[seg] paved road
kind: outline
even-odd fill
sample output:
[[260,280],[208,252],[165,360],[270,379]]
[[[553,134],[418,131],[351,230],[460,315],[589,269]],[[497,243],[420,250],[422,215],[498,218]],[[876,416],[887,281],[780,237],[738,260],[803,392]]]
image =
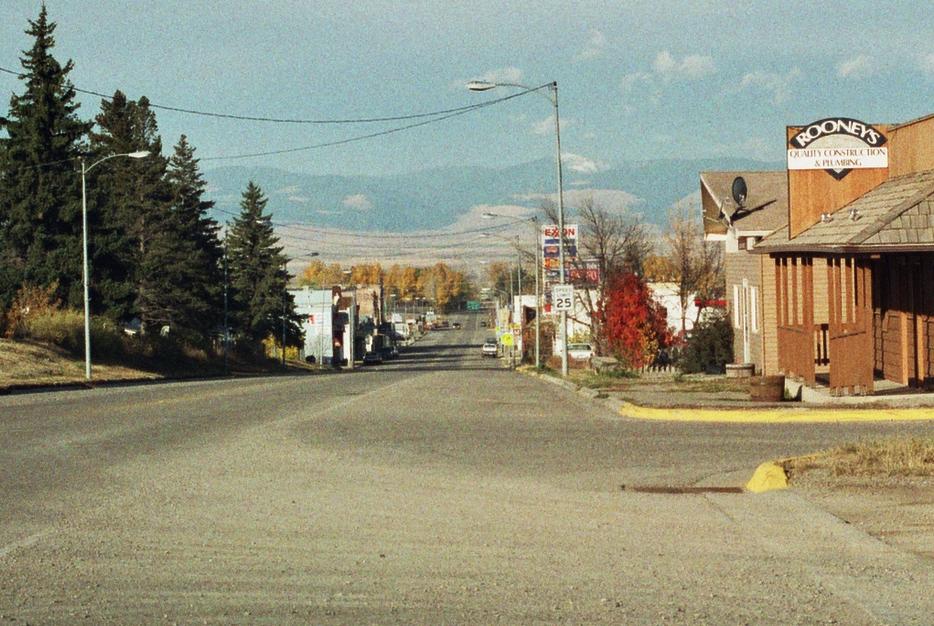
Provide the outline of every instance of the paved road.
[[394,363],[333,375],[197,382],[0,397],[0,623],[19,623],[487,623],[773,623],[924,624],[934,615],[932,560],[898,551],[857,531],[794,493],[670,495],[621,490],[625,486],[738,486],[761,460],[809,450],[864,434],[925,430],[930,424],[762,426],[644,422],[625,419],[555,386],[500,368],[498,362],[481,359],[479,345],[487,332],[470,316],[463,330],[434,332]]

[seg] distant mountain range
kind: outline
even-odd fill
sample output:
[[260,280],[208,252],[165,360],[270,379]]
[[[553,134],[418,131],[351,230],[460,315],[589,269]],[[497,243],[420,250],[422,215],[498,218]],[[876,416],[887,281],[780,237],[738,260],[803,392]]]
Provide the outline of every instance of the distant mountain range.
[[[260,186],[269,198],[268,206],[277,221],[352,231],[400,232],[441,229],[455,223],[477,205],[514,205],[532,207],[539,206],[544,194],[553,194],[555,189],[554,162],[544,159],[502,168],[473,166],[436,168],[403,175],[381,176],[345,176],[299,173],[265,167],[229,166],[205,171],[210,196],[217,204],[216,218],[223,222],[238,212],[241,193],[250,179]],[[662,225],[669,206],[699,189],[698,172],[713,170],[775,170],[784,168],[784,163],[735,158],[637,161],[603,169],[594,167],[568,168],[565,175],[566,202],[569,206],[592,190],[597,197],[617,199],[648,222]]]

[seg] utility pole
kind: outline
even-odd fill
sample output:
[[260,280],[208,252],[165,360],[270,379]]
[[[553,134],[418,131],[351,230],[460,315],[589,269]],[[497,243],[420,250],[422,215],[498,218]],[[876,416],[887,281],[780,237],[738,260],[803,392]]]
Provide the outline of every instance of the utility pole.
[[229,337],[229,315],[228,292],[229,288],[228,263],[228,247],[226,227],[225,226],[224,243],[224,288],[223,292],[224,300],[224,341],[223,345],[224,363],[224,367],[225,375],[229,375],[229,359],[228,355]]
[[281,328],[282,338],[281,349],[282,347],[281,362],[282,366],[285,367],[286,363],[286,318],[288,295],[288,280],[287,259],[283,264],[283,268],[285,277],[285,281],[283,286],[282,305],[282,311]]
[[537,219],[533,218],[532,222],[535,233],[535,300],[536,306],[535,329],[536,336],[535,347],[535,365],[537,370],[541,369],[540,348],[541,335],[540,328],[541,306],[541,300],[539,276],[542,269],[542,265],[539,255],[541,251],[540,230]]

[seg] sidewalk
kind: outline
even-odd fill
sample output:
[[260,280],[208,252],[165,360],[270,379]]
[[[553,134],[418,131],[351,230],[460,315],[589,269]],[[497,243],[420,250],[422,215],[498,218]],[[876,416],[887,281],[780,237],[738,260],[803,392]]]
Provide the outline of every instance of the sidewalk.
[[674,383],[661,380],[628,379],[623,390],[590,388],[559,377],[523,369],[523,373],[543,379],[605,404],[624,417],[649,420],[705,422],[758,423],[809,423],[832,422],[907,421],[934,420],[934,394],[913,394],[911,398],[912,406],[904,406],[904,399],[899,396],[876,396],[859,405],[849,402],[794,402],[768,403],[752,401],[747,393],[738,391],[684,391],[676,389]]

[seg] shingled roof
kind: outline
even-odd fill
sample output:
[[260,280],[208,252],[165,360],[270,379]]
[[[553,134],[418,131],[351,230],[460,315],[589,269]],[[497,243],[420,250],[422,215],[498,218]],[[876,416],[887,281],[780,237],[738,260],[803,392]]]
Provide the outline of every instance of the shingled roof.
[[[788,216],[788,198],[787,171],[780,171],[713,171],[700,173],[701,182],[716,203],[722,214],[731,216],[730,222],[739,231],[769,232],[786,223]],[[747,182],[748,194],[744,208],[737,208],[732,197],[732,182],[740,175]],[[707,215],[707,219],[714,220],[719,216]]]
[[818,251],[849,252],[934,250],[934,169],[892,178],[830,215],[829,220],[818,222],[794,238],[789,240],[787,228],[781,228],[758,243],[754,251],[761,253],[788,251]]

